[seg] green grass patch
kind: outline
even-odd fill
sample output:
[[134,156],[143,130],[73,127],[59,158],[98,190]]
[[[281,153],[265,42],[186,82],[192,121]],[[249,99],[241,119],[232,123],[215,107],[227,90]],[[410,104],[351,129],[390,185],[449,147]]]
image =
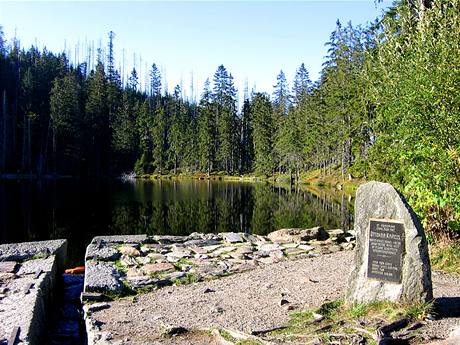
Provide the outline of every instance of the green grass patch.
[[447,272],[452,273],[460,274],[460,244],[456,243],[451,244],[437,245],[432,245],[430,248],[430,256],[432,267],[433,269]]
[[[376,302],[368,304],[346,304],[341,300],[336,300],[324,304],[316,310],[310,310],[298,311],[290,314],[290,319],[284,328],[269,333],[269,335],[282,341],[300,341],[307,344],[317,339],[326,343],[335,342],[346,344],[351,344],[362,337],[366,340],[366,344],[375,344],[375,338],[376,330],[384,324],[388,324],[403,317],[413,321],[424,318],[432,309],[432,304],[427,303],[407,305],[389,302]],[[335,338],[334,334],[343,336],[340,340]]]

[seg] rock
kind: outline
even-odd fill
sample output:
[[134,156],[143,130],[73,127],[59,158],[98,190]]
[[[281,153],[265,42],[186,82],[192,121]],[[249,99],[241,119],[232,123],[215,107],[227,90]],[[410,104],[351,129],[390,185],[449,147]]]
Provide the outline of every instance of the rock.
[[175,268],[172,264],[168,263],[157,263],[155,264],[148,264],[143,266],[142,269],[146,274],[154,274],[167,271],[174,270]]
[[166,254],[168,260],[169,262],[171,258],[174,259],[178,259],[187,258],[191,256],[191,251],[185,248],[176,248],[178,249]]
[[224,246],[212,252],[213,255],[216,256],[220,256],[220,255],[228,253],[233,251],[237,248],[236,247],[230,246]]
[[163,276],[162,275],[162,279],[171,281],[175,280],[180,279],[186,276],[186,273],[184,272],[170,272],[172,273],[168,273]]
[[269,256],[272,257],[276,258],[276,259],[280,260],[284,259],[284,255],[283,251],[279,250],[277,250],[269,252]]
[[301,241],[320,240],[325,240],[329,238],[329,234],[321,227],[313,227],[315,228],[307,229],[296,228],[288,229],[281,229],[268,234],[268,238],[272,241],[278,243],[287,243],[292,242],[296,243]]
[[87,260],[90,259],[106,261],[116,261],[121,256],[120,252],[116,249],[109,246],[104,246],[100,248],[94,243],[91,243],[87,248],[85,257]]
[[129,277],[128,276],[127,281],[131,288],[136,289],[142,288],[146,286],[149,286],[153,285],[158,282],[158,280],[151,278],[147,276],[136,276],[134,277]]
[[342,248],[338,245],[330,245],[332,246],[328,246],[330,247],[328,248],[331,253],[333,253],[341,251]]
[[95,312],[106,309],[110,308],[110,304],[109,304],[105,302],[100,302],[102,303],[98,303],[90,304],[88,307],[88,311],[91,312]]
[[298,247],[298,248],[308,252],[309,251],[313,250],[314,248],[313,246],[302,244],[301,243]]
[[184,242],[189,238],[186,236],[181,236],[159,235],[155,235],[157,236],[153,236],[153,239],[159,243],[161,244],[165,244],[178,243]]
[[14,273],[16,270],[18,264],[14,261],[2,261],[4,262],[0,262],[0,272],[3,273]]
[[151,260],[152,260],[156,262],[165,262],[167,261],[166,257],[162,254],[158,253],[150,253],[146,256]]
[[278,244],[276,243],[272,244],[268,243],[266,244],[261,244],[259,247],[259,251],[266,252],[277,251],[282,249],[282,247]]
[[204,288],[206,289],[202,292],[205,293],[211,293],[216,291],[210,288]]
[[244,241],[241,235],[242,234],[231,232],[225,232],[227,233],[222,233],[220,234],[223,238],[225,242],[231,243],[235,243],[242,242]]
[[319,322],[323,320],[324,318],[324,316],[320,314],[317,313],[313,313],[313,317],[315,322]]
[[151,258],[147,257],[137,257],[136,260],[137,263],[141,265],[143,265],[151,263]]
[[287,299],[280,299],[278,303],[280,306],[283,306],[290,303]]
[[127,267],[138,266],[138,263],[135,258],[129,256],[123,255],[120,260],[123,266]]
[[115,265],[105,262],[96,262],[91,260],[86,262],[85,276],[84,285],[84,292],[97,292],[116,291],[120,291],[123,289],[123,285],[121,281],[121,276],[117,269],[113,266]]
[[[380,300],[386,300],[410,304],[414,303],[431,301],[433,297],[430,266],[427,243],[423,229],[417,217],[402,195],[395,190],[390,184],[378,182],[369,182],[359,187],[356,194],[355,211],[355,229],[357,233],[357,240],[354,260],[346,294],[346,300],[351,303],[368,303]],[[373,252],[370,259],[368,253]]]
[[119,252],[124,255],[131,256],[139,256],[141,255],[140,251],[136,248],[132,246],[121,246],[123,247],[119,248]]
[[217,245],[221,244],[221,242],[216,240],[210,239],[198,239],[194,240],[190,240],[183,243],[185,246],[189,247],[196,246],[194,247],[199,247],[208,246]]
[[270,256],[268,257],[262,257],[256,260],[264,264],[270,264],[278,262],[282,260],[276,257]]
[[258,237],[251,234],[250,234],[245,233],[241,235],[244,240],[245,241],[253,244],[261,241],[259,239]]
[[141,269],[135,268],[131,268],[126,272],[126,276],[129,277],[135,277],[142,276],[144,275]]
[[299,248],[288,248],[284,251],[287,256],[295,256],[297,255],[306,253],[307,252],[303,249]]
[[327,230],[327,232],[328,232],[330,236],[334,236],[339,237],[340,235],[344,235],[346,233],[341,229],[334,229],[332,230]]

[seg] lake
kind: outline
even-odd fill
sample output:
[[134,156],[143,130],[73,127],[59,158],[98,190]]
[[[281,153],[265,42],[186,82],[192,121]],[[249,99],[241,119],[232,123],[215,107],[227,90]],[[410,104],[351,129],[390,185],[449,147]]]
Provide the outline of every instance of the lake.
[[69,240],[69,264],[82,263],[86,246],[95,235],[134,234],[164,234],[185,235],[195,232],[223,232],[228,231],[266,234],[277,229],[291,227],[312,227],[320,225],[326,229],[349,228],[352,224],[352,199],[344,194],[327,189],[311,189],[304,187],[298,190],[262,183],[188,180],[184,181],[167,180],[123,182],[118,180],[105,182],[91,182],[61,179],[37,181],[0,181],[0,243],[66,238]]

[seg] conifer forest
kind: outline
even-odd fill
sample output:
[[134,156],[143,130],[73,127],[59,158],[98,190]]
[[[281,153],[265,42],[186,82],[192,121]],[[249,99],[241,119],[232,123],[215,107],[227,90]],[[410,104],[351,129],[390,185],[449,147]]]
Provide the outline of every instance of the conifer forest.
[[197,100],[186,97],[178,84],[171,93],[164,87],[160,70],[154,61],[150,61],[150,85],[141,89],[136,68],[123,76],[113,55],[116,38],[113,32],[108,33],[104,49],[97,51],[94,64],[89,61],[76,64],[64,53],[20,46],[20,38],[6,40],[0,28],[0,174],[15,174],[39,176],[73,176],[96,179],[118,176],[123,173],[150,174],[183,174],[188,173],[272,176],[276,174],[289,174],[293,180],[300,180],[303,173],[319,169],[323,176],[339,171],[343,179],[355,178],[376,179],[392,183],[405,193],[425,219],[442,223],[454,233],[459,230],[460,208],[460,0],[398,1],[377,20],[364,27],[338,22],[326,45],[328,49],[319,79],[313,82],[304,63],[299,65],[290,86],[283,70],[273,77],[273,90],[271,94],[256,92],[247,88],[239,99],[231,71],[223,65],[217,66],[214,75],[210,76]]

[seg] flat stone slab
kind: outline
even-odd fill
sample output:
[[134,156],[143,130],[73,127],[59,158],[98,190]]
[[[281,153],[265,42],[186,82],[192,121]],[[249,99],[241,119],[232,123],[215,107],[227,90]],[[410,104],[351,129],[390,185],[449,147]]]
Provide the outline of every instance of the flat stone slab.
[[121,280],[121,273],[117,270],[113,264],[106,262],[86,261],[84,291],[89,292],[120,291],[124,288]]
[[17,262],[13,261],[2,261],[4,262],[0,262],[0,273],[14,273],[16,269],[17,265]]
[[100,242],[101,244],[106,243],[115,244],[136,243],[144,243],[149,241],[150,237],[145,234],[142,234],[138,235],[122,235],[102,236],[98,236],[93,239],[92,243],[96,243]]
[[86,254],[86,258],[89,259],[93,259],[107,261],[114,261],[118,259],[121,255],[119,251],[114,248],[108,246],[104,246],[100,249],[95,243],[91,243],[87,248]]
[[20,243],[4,244],[0,245],[0,261],[20,261],[31,258],[35,256],[40,256],[55,255],[60,256],[62,252],[66,253],[67,247],[67,241],[63,239],[58,240],[41,241],[33,242],[24,242]]
[[[48,308],[51,303],[57,274],[63,266],[66,254],[67,240],[58,240],[56,241],[30,242],[4,245],[0,245],[2,258],[12,258],[22,262],[14,262],[16,266],[13,271],[4,275],[0,281],[0,289],[2,293],[0,300],[0,339],[9,339],[14,329],[18,328],[18,335],[15,343],[28,344],[43,344],[43,335]],[[9,264],[10,268],[14,265]]]

